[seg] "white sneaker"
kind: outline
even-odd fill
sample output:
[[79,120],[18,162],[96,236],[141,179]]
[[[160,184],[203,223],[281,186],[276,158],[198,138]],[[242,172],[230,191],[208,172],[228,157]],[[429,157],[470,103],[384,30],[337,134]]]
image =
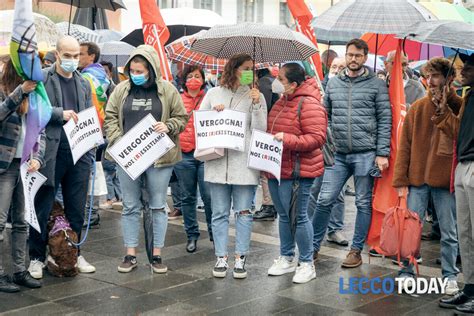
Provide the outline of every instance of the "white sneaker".
[[268,269],[268,275],[273,276],[279,276],[287,273],[291,273],[295,271],[297,265],[296,260],[289,261],[286,257],[280,256],[278,259],[274,260],[274,262],[272,266]]
[[341,231],[337,231],[327,235],[327,241],[330,242],[335,243],[342,246],[348,246],[349,242],[348,241],[345,237],[343,233]]
[[30,261],[30,264],[28,270],[31,276],[36,279],[42,279],[43,275],[43,270],[45,266],[43,262],[40,261],[35,259],[35,260]]
[[315,268],[313,262],[302,262],[296,267],[296,271],[292,281],[295,283],[301,284],[306,283],[316,278],[316,273]]
[[459,290],[456,280],[448,280],[448,281],[447,285],[445,289],[445,293],[448,295],[452,295],[456,294]]
[[87,262],[83,256],[82,255],[77,258],[77,263],[76,265],[80,273],[92,273],[96,271],[96,268]]

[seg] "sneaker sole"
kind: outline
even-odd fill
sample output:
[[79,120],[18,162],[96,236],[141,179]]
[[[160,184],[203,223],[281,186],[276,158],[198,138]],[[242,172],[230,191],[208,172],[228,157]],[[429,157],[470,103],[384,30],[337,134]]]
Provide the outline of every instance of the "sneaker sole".
[[96,271],[96,269],[86,270],[82,270],[78,269],[79,273],[88,274],[97,272]]
[[182,216],[174,216],[172,217],[168,216],[169,221],[170,220],[174,220],[182,218]]
[[43,278],[43,277],[42,273],[41,275],[38,275],[32,274],[30,271],[30,274],[33,278],[38,280]]
[[302,281],[293,279],[292,282],[296,284],[304,284],[316,278],[316,274],[315,272],[311,275],[310,279]]
[[340,242],[327,238],[327,241],[341,246],[348,246],[349,244],[349,242],[347,241]]
[[136,265],[133,266],[129,268],[124,268],[118,267],[118,272],[124,273],[128,273],[130,272],[138,266]]
[[273,273],[269,271],[268,270],[268,275],[271,276],[280,276],[285,274],[292,273],[296,271],[296,267],[292,268],[289,268],[284,270],[280,272],[275,273],[275,272]]
[[159,269],[157,268],[153,268],[153,272],[157,273],[158,274],[163,274],[167,272],[168,270],[168,268],[163,268]]
[[226,271],[224,272],[219,272],[213,271],[213,276],[217,278],[225,278],[226,276]]
[[247,272],[241,273],[236,273],[234,270],[233,275],[234,279],[243,279],[247,277]]
[[346,264],[342,263],[344,264],[341,264],[341,267],[346,268],[355,268],[361,265],[362,265],[362,261],[359,262],[355,264],[350,265]]
[[452,296],[459,292],[459,289],[455,289],[457,290],[446,290],[445,293],[447,295]]
[[383,257],[383,255],[381,254],[376,253],[378,254],[372,254],[374,253],[369,252],[369,256],[374,257]]
[[443,308],[448,309],[454,309],[458,306],[460,305],[453,305],[439,302],[439,304],[438,305]]

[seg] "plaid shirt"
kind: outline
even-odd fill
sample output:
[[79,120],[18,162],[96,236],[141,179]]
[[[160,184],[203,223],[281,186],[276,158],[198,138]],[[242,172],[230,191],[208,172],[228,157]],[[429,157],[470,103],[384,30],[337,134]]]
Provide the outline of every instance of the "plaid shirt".
[[[16,111],[22,102],[24,98],[20,85],[7,97],[3,95],[0,95],[0,168],[0,174],[4,173],[9,167],[15,157],[17,145],[21,134],[22,123],[21,118]],[[45,136],[42,132],[39,151],[33,157],[43,165],[43,160],[45,145]]]

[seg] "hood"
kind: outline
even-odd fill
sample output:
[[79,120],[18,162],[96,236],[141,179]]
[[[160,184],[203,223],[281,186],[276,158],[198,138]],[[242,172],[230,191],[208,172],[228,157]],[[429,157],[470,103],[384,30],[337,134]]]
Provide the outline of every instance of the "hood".
[[124,72],[130,79],[130,74],[129,72],[131,60],[136,56],[140,55],[146,59],[153,69],[156,77],[155,81],[157,84],[162,81],[162,77],[158,53],[156,51],[152,46],[146,45],[141,45],[134,49],[129,58],[124,68]]
[[291,100],[297,97],[303,96],[305,97],[309,97],[307,96],[313,97],[319,100],[321,96],[319,87],[315,79],[311,77],[307,79],[295,90],[295,92],[294,93],[288,96],[288,100]]
[[[356,80],[353,80],[357,82],[371,79],[377,75],[368,67],[367,66],[363,66],[365,70],[363,74],[355,79]],[[340,71],[337,77],[344,81],[348,82],[351,80],[350,79],[346,74],[347,66],[344,70]]]

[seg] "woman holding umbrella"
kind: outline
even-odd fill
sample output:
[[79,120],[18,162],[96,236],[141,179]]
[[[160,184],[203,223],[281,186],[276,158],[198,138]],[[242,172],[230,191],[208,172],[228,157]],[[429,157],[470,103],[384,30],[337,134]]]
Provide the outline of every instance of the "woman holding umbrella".
[[[272,199],[279,215],[280,256],[268,270],[268,274],[276,276],[297,271],[293,278],[293,283],[305,283],[315,278],[316,274],[313,262],[313,228],[307,213],[310,191],[314,179],[322,175],[324,171],[324,163],[321,149],[326,139],[327,119],[326,112],[320,101],[320,91],[314,78],[305,79],[305,70],[297,63],[288,63],[281,68],[278,76],[272,84],[273,93],[281,93],[282,97],[275,103],[269,114],[267,132],[273,134],[275,139],[283,142],[283,151],[280,184],[273,175],[269,175],[269,187]],[[295,239],[299,250],[299,259],[295,260]]]
[[259,181],[259,171],[247,168],[247,159],[252,129],[265,130],[267,114],[265,99],[258,89],[250,87],[254,83],[253,70],[254,64],[252,58],[246,54],[237,54],[230,58],[224,69],[219,87],[210,89],[203,100],[200,109],[221,111],[225,109],[230,109],[247,113],[246,140],[245,148],[243,152],[227,149],[223,158],[207,161],[205,165],[205,181],[209,182],[212,208],[212,228],[217,261],[213,270],[214,277],[225,278],[228,267],[228,254],[227,250],[229,219],[231,204],[235,213],[236,223],[235,262],[233,272],[234,278],[246,278],[247,274],[245,267],[246,257],[249,251],[253,217],[251,209],[255,189]]
[[[118,272],[130,272],[137,266],[136,251],[138,244],[140,216],[143,206],[142,187],[147,192],[146,211],[144,216],[147,242],[147,251],[153,271],[157,273],[166,273],[167,267],[162,263],[161,250],[164,246],[168,217],[165,209],[167,187],[175,164],[181,159],[181,150],[179,144],[179,134],[184,130],[188,117],[178,92],[170,83],[162,80],[158,55],[152,46],[142,45],[134,50],[125,68],[125,73],[131,78],[117,85],[109,99],[106,110],[105,126],[110,147],[146,116],[151,113],[157,122],[154,126],[154,130],[159,133],[166,133],[176,145],[136,179],[132,180],[122,168],[118,168],[117,173],[119,178],[123,196],[122,227],[126,255],[118,268]],[[106,159],[112,159],[108,153]]]
[[188,241],[186,247],[187,252],[194,253],[197,248],[197,241],[200,235],[196,214],[197,190],[199,184],[199,191],[203,200],[210,241],[213,241],[211,223],[212,212],[210,195],[207,185],[204,181],[204,163],[194,158],[195,144],[195,131],[194,126],[193,111],[199,110],[202,101],[205,95],[204,89],[206,85],[204,71],[198,66],[188,66],[183,69],[181,80],[183,91],[181,95],[185,107],[189,117],[189,120],[184,131],[180,135],[180,141],[183,159],[182,161],[175,165],[174,170],[177,176],[181,190],[181,208],[183,215],[185,229]]

